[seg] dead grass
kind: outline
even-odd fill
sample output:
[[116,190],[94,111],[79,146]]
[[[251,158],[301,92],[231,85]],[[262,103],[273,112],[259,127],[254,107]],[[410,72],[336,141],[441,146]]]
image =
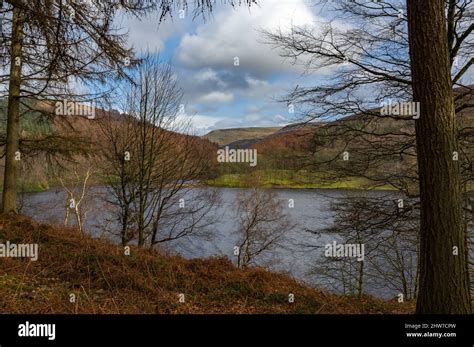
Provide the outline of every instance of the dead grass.
[[[276,313],[319,314],[349,314],[412,313],[414,308],[413,303],[400,304],[395,301],[384,301],[368,297],[360,301],[354,298],[336,295],[304,286],[286,275],[273,273],[260,269],[239,270],[226,258],[216,258],[188,260],[178,256],[171,256],[132,247],[130,256],[124,255],[123,248],[104,240],[93,239],[74,230],[38,223],[27,217],[12,215],[0,216],[0,240],[18,243],[39,243],[39,258],[37,262],[16,258],[0,258],[0,313],[60,313],[71,314],[80,313],[111,314],[142,313]],[[294,293],[295,303],[288,302],[288,293]],[[179,302],[179,296],[182,292],[185,296],[185,303]],[[70,294],[76,294],[76,303],[70,302]]]

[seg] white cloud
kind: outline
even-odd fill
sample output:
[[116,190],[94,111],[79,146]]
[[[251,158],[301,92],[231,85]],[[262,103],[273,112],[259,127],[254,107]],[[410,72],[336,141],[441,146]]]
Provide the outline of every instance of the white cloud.
[[228,119],[224,117],[215,117],[203,115],[195,115],[188,118],[191,124],[194,131],[197,135],[203,135],[214,129],[221,128],[220,124],[224,124],[224,127],[232,127],[239,123],[231,119]]
[[152,52],[164,50],[164,41],[175,33],[183,32],[185,26],[183,21],[179,20],[167,20],[161,23],[159,21],[155,14],[140,19],[134,18],[122,17],[119,23],[120,26],[128,29],[129,35],[129,42],[134,47],[137,52],[144,52],[148,51]]
[[253,88],[268,87],[269,83],[267,81],[263,80],[256,79],[249,76],[246,76],[246,80],[250,87]]
[[203,69],[195,73],[193,77],[196,80],[199,82],[214,81],[218,81],[220,80],[217,74],[213,69],[209,68],[205,69]]
[[230,92],[229,92],[214,91],[200,97],[198,101],[204,103],[228,103],[233,101],[234,99],[234,94]]
[[[192,68],[201,68],[206,67],[244,69],[260,76],[269,74],[273,72],[293,71],[297,68],[279,56],[278,51],[263,42],[260,34],[261,30],[273,31],[279,29],[285,32],[293,25],[314,25],[319,19],[311,12],[311,8],[306,5],[303,0],[282,1],[278,0],[265,0],[258,6],[254,6],[249,10],[244,7],[238,7],[234,9],[228,7],[215,14],[214,20],[210,21],[198,26],[195,33],[188,33],[183,36],[177,51],[177,58],[183,64]],[[239,57],[240,65],[234,66],[234,57]]]

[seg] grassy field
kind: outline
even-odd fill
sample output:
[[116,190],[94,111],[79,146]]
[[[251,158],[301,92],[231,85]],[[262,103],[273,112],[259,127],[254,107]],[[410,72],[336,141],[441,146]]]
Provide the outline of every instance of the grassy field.
[[[360,178],[356,178],[333,182],[322,180],[319,175],[314,173],[298,172],[290,170],[274,170],[264,172],[262,183],[262,187],[273,188],[298,188],[302,189],[307,188],[334,189],[366,189],[393,190],[393,187],[385,185],[386,186],[371,187],[369,182]],[[215,179],[205,182],[210,186],[217,187],[240,188],[248,187],[245,183],[245,175],[237,174],[225,174]],[[21,180],[18,185],[18,192],[24,193],[37,192],[43,192],[49,190],[51,187],[60,186],[60,182],[56,180],[52,180],[49,182],[39,182],[27,180]],[[108,182],[114,181],[114,177],[107,177],[100,180],[92,178],[88,185],[102,185]],[[0,185],[0,192],[4,189],[0,183]]]
[[[38,243],[39,255],[37,262],[19,258],[0,258],[0,309],[2,313],[57,313],[74,314],[79,313],[110,314],[141,313],[270,313],[349,314],[412,313],[414,308],[413,302],[399,303],[395,300],[386,301],[365,296],[361,300],[347,296],[341,296],[306,286],[283,274],[272,273],[260,268],[238,269],[226,258],[195,259],[191,260],[154,251],[132,247],[130,255],[125,255],[123,248],[102,239],[94,239],[75,230],[38,223],[26,217],[15,215],[1,215],[0,220],[0,242],[23,243]],[[295,301],[289,304],[288,297],[290,293],[294,295]],[[71,294],[75,294],[77,301],[70,303]],[[184,302],[180,302],[180,294],[184,294]]]
[[[50,184],[46,183],[26,181],[24,182],[20,182],[17,187],[17,192],[20,193],[27,193],[42,192],[46,191],[50,189]],[[3,185],[0,185],[0,192],[4,191],[3,190]]]
[[[261,183],[263,187],[286,188],[310,188],[333,189],[367,189],[390,190],[394,190],[394,188],[388,185],[380,186],[374,186],[368,181],[361,178],[354,178],[338,181],[331,181],[322,179],[321,175],[304,171],[280,170],[264,171]],[[245,176],[240,174],[224,174],[217,178],[207,182],[209,185],[219,187],[229,187],[242,188],[247,186],[245,182]]]

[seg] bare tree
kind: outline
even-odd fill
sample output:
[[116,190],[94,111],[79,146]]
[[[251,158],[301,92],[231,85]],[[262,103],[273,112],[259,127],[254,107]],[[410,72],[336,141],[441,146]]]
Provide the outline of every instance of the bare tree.
[[83,177],[79,174],[78,170],[74,170],[74,174],[76,178],[76,183],[72,186],[70,186],[64,182],[64,181],[60,176],[59,180],[66,194],[65,209],[65,213],[64,224],[66,227],[69,223],[69,214],[72,209],[76,220],[76,225],[80,232],[84,233],[84,224],[86,219],[87,209],[85,206],[85,200],[87,197],[88,189],[89,187],[87,185],[92,173],[90,166]]
[[[358,192],[343,198],[336,199],[331,202],[329,210],[334,216],[334,220],[330,226],[320,230],[306,230],[317,237],[315,242],[308,242],[303,245],[307,250],[318,249],[317,263],[310,273],[329,280],[329,284],[335,289],[344,293],[361,297],[366,287],[377,288],[389,288],[403,294],[405,298],[413,298],[416,294],[416,265],[418,218],[417,210],[413,208],[415,201],[405,201],[395,198],[393,194],[379,193],[377,195]],[[364,252],[362,260],[350,255],[341,257],[321,257],[323,248],[320,244],[321,240],[353,245],[364,245]]]
[[245,268],[252,264],[256,264],[259,256],[279,246],[287,233],[292,230],[294,226],[290,221],[283,208],[281,203],[277,198],[274,192],[268,189],[259,188],[258,180],[258,176],[253,175],[248,184],[252,187],[244,190],[238,195],[237,202],[237,212],[240,219],[238,234],[239,238],[238,244],[237,265],[241,268]]
[[139,246],[143,246],[147,241],[151,246],[183,237],[197,234],[211,224],[209,213],[216,201],[216,193],[210,190],[200,190],[200,180],[207,173],[211,160],[211,144],[189,134],[189,124],[179,117],[181,106],[182,93],[177,85],[170,66],[160,62],[158,58],[147,58],[137,71],[137,80],[132,84],[125,86],[123,96],[125,113],[117,119],[105,115],[101,122],[101,127],[106,144],[102,151],[105,166],[104,170],[109,176],[108,185],[114,198],[111,202],[119,207],[122,244],[128,242],[131,237],[137,236]]
[[[274,45],[282,50],[282,55],[304,65],[309,72],[322,68],[334,68],[336,73],[329,83],[313,87],[296,87],[284,101],[298,106],[305,119],[322,121],[315,132],[314,156],[306,159],[305,165],[315,165],[325,173],[328,180],[362,177],[372,182],[372,187],[389,185],[404,193],[406,198],[415,198],[426,193],[419,184],[420,154],[430,161],[421,150],[418,130],[420,120],[426,109],[419,114],[386,114],[381,111],[381,104],[389,102],[399,103],[419,101],[414,94],[413,56],[410,62],[409,49],[413,49],[408,30],[405,2],[369,2],[357,0],[349,3],[339,2],[335,4],[335,20],[351,22],[351,26],[340,29],[331,21],[319,32],[307,27],[294,26],[289,32],[266,33],[267,37]],[[474,179],[471,167],[474,150],[471,143],[466,140],[472,131],[472,118],[465,113],[472,105],[472,87],[463,84],[463,79],[473,62],[470,52],[473,44],[472,1],[438,1],[436,5],[443,32],[436,33],[446,39],[446,62],[450,79],[444,87],[452,91],[453,87],[457,87],[455,92],[452,122],[447,132],[454,131],[452,148],[444,154],[458,152],[459,172],[450,172],[457,177],[450,183],[438,182],[436,187],[425,187],[435,194],[445,191],[442,185],[454,183],[454,192],[460,190],[461,182],[470,182]],[[423,135],[425,143],[442,135],[435,131]],[[426,294],[438,301],[433,294],[433,286],[424,283]],[[460,255],[457,259],[467,267],[464,257],[466,247],[460,246]],[[434,210],[425,210],[422,215],[433,217]],[[446,271],[451,272],[452,266],[441,261]],[[421,104],[422,111],[430,101],[426,98]],[[458,234],[456,244],[466,244]],[[427,51],[422,64],[428,68],[426,61]],[[421,252],[428,257],[426,249],[422,247]]]
[[[327,175],[321,177],[330,181],[355,177],[364,177],[375,186],[388,185],[402,191],[408,196],[418,196],[418,171],[416,158],[415,121],[412,114],[385,114],[381,112],[381,104],[391,102],[395,103],[412,101],[411,76],[408,49],[408,34],[406,20],[406,7],[404,1],[371,3],[364,1],[355,1],[350,3],[338,2],[334,4],[334,21],[330,21],[318,31],[310,27],[294,25],[289,32],[280,31],[264,33],[269,42],[279,49],[282,55],[297,64],[302,64],[309,73],[325,68],[334,70],[334,74],[330,81],[314,87],[298,86],[281,100],[293,106],[306,121],[317,121],[318,126],[315,132],[312,157],[301,157],[302,167],[315,167]],[[459,83],[473,62],[468,52],[472,50],[472,1],[459,1],[450,17],[446,17],[446,24],[455,29],[451,34],[453,43],[452,74],[457,82],[452,84],[459,87],[456,96],[457,126],[460,145],[459,156],[464,181],[474,180],[471,169],[474,147],[466,139],[472,131],[472,119],[465,112],[471,104],[472,88]],[[343,20],[351,25],[350,29],[338,29],[337,21]],[[342,160],[345,151],[351,158],[347,161]]]

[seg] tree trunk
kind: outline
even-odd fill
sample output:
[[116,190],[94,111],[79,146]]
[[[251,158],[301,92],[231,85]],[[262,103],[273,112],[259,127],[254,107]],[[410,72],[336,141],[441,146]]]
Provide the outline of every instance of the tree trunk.
[[7,126],[6,155],[2,201],[2,213],[16,212],[16,187],[19,164],[19,160],[17,160],[16,156],[19,149],[19,125],[20,103],[21,70],[22,60],[22,47],[24,18],[20,9],[13,8],[12,27],[11,58],[8,104]]
[[361,261],[359,265],[358,284],[358,297],[360,301],[362,299],[363,291],[364,272],[364,261]]
[[128,209],[124,212],[123,216],[122,221],[121,240],[122,246],[126,246],[128,242],[128,234],[127,236],[128,228]]
[[139,248],[144,246],[145,234],[145,208],[144,204],[140,198],[140,204],[138,220],[138,244]]
[[467,244],[462,222],[459,162],[452,159],[456,149],[455,117],[449,56],[443,0],[407,0],[409,39],[414,101],[420,102],[421,111],[420,118],[415,121],[421,212],[419,270],[419,289],[416,308],[417,314],[471,314],[471,303],[469,291],[469,279],[466,252]]

